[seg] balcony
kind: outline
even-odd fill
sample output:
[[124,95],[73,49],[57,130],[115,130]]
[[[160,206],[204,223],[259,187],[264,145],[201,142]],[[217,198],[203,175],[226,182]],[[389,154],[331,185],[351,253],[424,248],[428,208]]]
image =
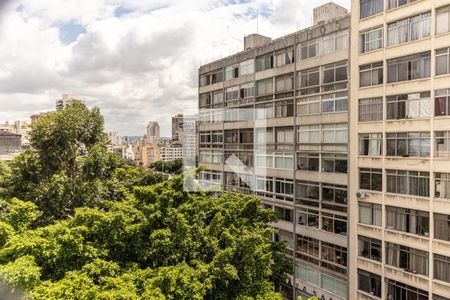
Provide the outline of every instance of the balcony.
[[384,266],[385,276],[387,277],[394,280],[399,281],[412,286],[419,288],[419,289],[428,290],[428,286],[429,280],[427,276],[412,273],[405,270],[390,266],[386,265]]

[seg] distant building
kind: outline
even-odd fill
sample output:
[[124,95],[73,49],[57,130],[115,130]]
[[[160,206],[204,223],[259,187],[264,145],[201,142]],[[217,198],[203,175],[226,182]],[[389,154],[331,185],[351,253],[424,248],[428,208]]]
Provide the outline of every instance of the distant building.
[[147,133],[145,137],[145,141],[149,144],[155,144],[159,143],[161,139],[160,134],[160,127],[158,123],[159,122],[151,121],[148,124],[147,129]]
[[183,147],[180,145],[167,144],[169,145],[163,145],[159,148],[160,156],[160,160],[165,161],[172,161],[178,159],[182,159],[183,157]]
[[76,102],[81,103],[85,103],[82,99],[77,96],[68,94],[63,94],[61,99],[57,99],[56,102],[56,110],[59,110],[66,107],[66,106]]
[[180,136],[179,135],[182,130],[183,126],[183,114],[178,114],[172,117],[172,140],[177,141],[175,140],[180,140]]
[[12,159],[14,155],[19,154],[22,148],[21,143],[21,135],[20,135],[3,130],[0,130],[0,160],[8,160]]

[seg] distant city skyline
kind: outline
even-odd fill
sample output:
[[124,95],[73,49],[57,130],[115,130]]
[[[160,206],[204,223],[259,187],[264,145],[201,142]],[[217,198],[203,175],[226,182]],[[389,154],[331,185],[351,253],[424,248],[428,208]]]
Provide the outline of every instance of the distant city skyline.
[[[142,135],[149,120],[159,121],[162,136],[171,136],[171,116],[197,107],[197,70],[200,65],[242,50],[243,36],[256,32],[256,11],[259,11],[259,33],[275,38],[308,26],[312,19],[312,8],[328,1],[292,0],[223,1],[215,0],[167,0],[153,1],[111,0],[67,1],[52,4],[42,0],[11,0],[0,6],[0,65],[0,101],[3,105],[0,114],[0,121],[28,119],[31,114],[54,109],[54,101],[63,94],[75,94],[85,100],[88,106],[98,106],[105,118],[106,131],[118,131],[123,135]],[[337,4],[350,8],[349,0],[335,0]]]

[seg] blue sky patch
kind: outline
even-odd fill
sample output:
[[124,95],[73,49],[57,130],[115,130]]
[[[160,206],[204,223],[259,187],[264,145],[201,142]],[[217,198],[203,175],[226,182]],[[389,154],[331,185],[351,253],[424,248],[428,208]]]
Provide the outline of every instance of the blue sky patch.
[[80,34],[86,33],[86,28],[80,24],[77,23],[73,21],[69,21],[71,22],[61,23],[55,24],[55,26],[59,28],[59,32],[60,38],[63,42],[65,44],[69,44],[75,41]]

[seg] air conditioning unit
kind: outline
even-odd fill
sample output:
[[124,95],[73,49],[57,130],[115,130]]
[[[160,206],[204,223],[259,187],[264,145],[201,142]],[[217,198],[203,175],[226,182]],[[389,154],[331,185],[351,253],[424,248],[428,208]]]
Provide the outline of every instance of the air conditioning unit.
[[357,198],[364,199],[365,197],[365,192],[361,191],[358,191],[356,194]]

